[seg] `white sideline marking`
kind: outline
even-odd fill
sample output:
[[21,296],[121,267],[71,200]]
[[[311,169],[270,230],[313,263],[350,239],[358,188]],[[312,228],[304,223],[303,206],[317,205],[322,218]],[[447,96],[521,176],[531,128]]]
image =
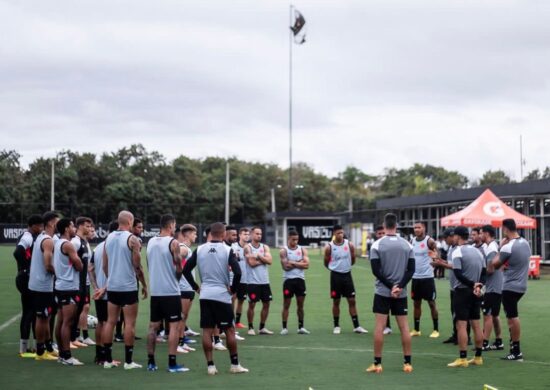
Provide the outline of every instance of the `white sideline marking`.
[[[365,349],[343,348],[317,347],[307,347],[285,346],[271,346],[253,345],[249,345],[239,344],[239,348],[273,349],[288,350],[322,351],[335,352],[341,351],[346,352],[355,352],[360,353],[369,352],[373,352],[373,349]],[[422,352],[414,353],[413,351],[413,356],[428,356],[443,357],[451,359],[456,358],[456,354],[446,354],[438,353]],[[524,362],[516,362],[516,364],[534,364],[539,365],[550,366],[550,362],[546,362],[527,360],[522,361]],[[384,350],[384,353],[400,354],[404,353],[402,351],[398,351]]]
[[21,316],[21,314],[18,314],[16,315],[1,325],[0,326],[0,332],[7,328],[8,327],[13,323],[17,321]]

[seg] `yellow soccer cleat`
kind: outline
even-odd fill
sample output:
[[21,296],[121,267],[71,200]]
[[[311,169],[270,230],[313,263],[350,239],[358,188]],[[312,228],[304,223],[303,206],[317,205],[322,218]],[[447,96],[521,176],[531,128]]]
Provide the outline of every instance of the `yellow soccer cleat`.
[[439,338],[440,334],[439,331],[434,330],[430,335],[429,337],[432,338]]
[[412,337],[416,337],[421,336],[421,331],[413,330],[410,332],[410,336]]
[[464,368],[468,367],[469,364],[467,359],[463,358],[459,358],[452,362],[450,363],[446,366],[454,368],[459,367],[464,367]]
[[412,364],[408,363],[405,363],[403,366],[403,370],[405,373],[409,373],[413,372],[413,368]]
[[35,358],[36,356],[36,354],[32,352],[23,352],[18,354],[22,358]]
[[54,356],[51,354],[47,352],[45,352],[41,355],[36,354],[35,360],[40,361],[46,361],[48,360],[53,361],[53,360],[57,361],[58,359],[58,357]]
[[368,373],[374,373],[379,374],[383,372],[383,369],[381,364],[373,364],[367,368],[366,371]]
[[475,365],[479,366],[483,365],[483,359],[480,355],[479,357],[475,357],[472,359],[468,360],[468,364],[471,365]]

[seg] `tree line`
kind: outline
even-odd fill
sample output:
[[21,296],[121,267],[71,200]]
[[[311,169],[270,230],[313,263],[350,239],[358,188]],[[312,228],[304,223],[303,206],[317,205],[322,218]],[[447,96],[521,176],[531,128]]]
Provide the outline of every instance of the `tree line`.
[[[288,210],[288,170],[271,163],[248,162],[234,158],[209,157],[202,159],[195,159],[182,155],[171,161],[157,151],[148,151],[143,145],[137,144],[100,155],[67,151],[58,152],[54,159],[39,157],[26,168],[21,167],[19,152],[12,150],[0,150],[0,222],[24,222],[29,214],[50,210],[50,194],[51,166],[53,159],[55,166],[55,204],[58,211],[68,216],[85,215],[104,223],[110,221],[120,209],[130,209],[147,223],[157,223],[162,213],[171,212],[180,220],[194,223],[224,220],[226,162],[230,164],[230,214],[232,223],[253,223],[263,221],[265,214],[271,210],[271,190],[275,191],[276,206],[278,211]],[[335,177],[329,177],[316,171],[306,163],[293,164],[293,185],[294,209],[304,211],[326,211],[333,212],[374,208],[376,199],[424,194],[438,191],[465,188],[474,184],[485,185],[511,183],[510,177],[503,171],[487,171],[477,183],[471,183],[463,174],[436,166],[416,164],[406,169],[387,168],[382,175],[370,175],[357,167],[349,166]],[[542,172],[535,170],[525,178],[550,178],[550,168]]]

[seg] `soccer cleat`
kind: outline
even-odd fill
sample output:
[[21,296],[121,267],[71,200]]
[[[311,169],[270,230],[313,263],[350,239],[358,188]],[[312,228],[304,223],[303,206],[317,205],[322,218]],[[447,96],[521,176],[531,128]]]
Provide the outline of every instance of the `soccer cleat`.
[[374,373],[379,374],[383,372],[383,369],[381,364],[371,364],[366,370],[367,373]]
[[95,341],[94,341],[89,337],[87,338],[82,340],[82,343],[87,345],[90,346],[96,345]]
[[196,342],[196,340],[194,340],[188,337],[184,337],[184,340],[183,340],[185,344],[195,344]]
[[392,333],[392,328],[388,327],[387,327],[383,330],[383,334],[386,335],[388,335]]
[[256,334],[254,329],[252,328],[250,328],[247,333],[250,336],[255,336]]
[[241,336],[237,333],[235,333],[235,337],[237,341],[244,341],[245,339],[245,338]]
[[442,342],[445,344],[455,344],[456,346],[457,342],[457,339],[454,337],[452,336]]
[[155,364],[149,363],[147,366],[147,371],[152,371],[150,372],[156,371],[158,370],[158,366]]
[[468,367],[469,364],[467,359],[465,358],[459,358],[454,361],[446,365],[449,367],[455,368],[458,367],[464,367],[464,368]]
[[176,352],[181,354],[185,354],[189,352],[190,351],[186,350],[183,346],[178,345],[177,347],[177,351]]
[[369,331],[360,326],[359,326],[353,329],[354,334],[355,333],[360,334],[367,334],[368,332]]
[[45,352],[41,355],[36,354],[35,360],[40,361],[45,361],[50,360],[50,361],[54,360],[57,361],[58,359],[59,358],[47,352]]
[[259,332],[260,335],[273,335],[274,333],[274,332],[264,327],[265,328],[260,329]]
[[59,358],[59,353],[57,349],[54,348],[52,351],[45,351],[48,353],[53,356],[57,358],[58,356]]
[[488,346],[488,350],[494,351],[495,350],[504,350],[504,344],[502,343],[498,343],[498,345],[495,341],[494,343]]
[[64,365],[77,366],[81,366],[85,364],[81,362],[77,359],[73,357],[72,357],[68,359],[59,358],[61,359],[57,360]]
[[70,349],[78,349],[79,347],[75,344],[72,342],[70,342]]
[[239,364],[238,365],[234,365],[232,364],[230,369],[230,373],[234,374],[245,373],[249,372],[249,370],[248,369],[243,367]]
[[209,365],[207,369],[208,376],[209,375],[214,375],[218,374],[218,372],[215,365]]
[[468,359],[468,364],[471,365],[475,365],[479,366],[483,365],[483,358],[481,356],[477,356],[473,358],[469,360]]
[[413,367],[412,364],[408,363],[405,363],[403,366],[403,371],[406,373],[411,373],[413,371]]
[[103,366],[105,369],[109,369],[117,367],[118,365],[115,364],[114,361],[110,362],[105,361],[103,364]]
[[306,328],[302,327],[303,328],[299,328],[297,332],[299,334],[307,335],[310,334],[310,330],[309,332]]
[[24,353],[19,353],[19,356],[22,358],[36,358],[36,353],[28,352],[22,352]]
[[218,342],[213,345],[215,346],[213,346],[215,350],[222,351],[226,351],[227,349],[221,341]]
[[511,353],[501,359],[501,360],[514,361],[523,361],[523,355],[521,352],[518,354]]
[[189,352],[197,351],[196,350],[196,349],[191,347],[184,343],[185,344],[181,347]]
[[243,329],[247,327],[243,324],[244,323],[239,322],[235,324],[235,327],[239,329]]
[[282,335],[288,335],[288,333],[289,333],[287,328],[283,328],[280,333]]
[[141,366],[140,364],[133,362],[129,363],[124,363],[124,369],[127,370],[137,369],[142,368],[142,364]]
[[124,340],[124,339],[123,335],[115,335],[114,337],[114,341],[118,343],[123,342]]
[[432,338],[439,338],[440,336],[440,335],[439,331],[434,330],[430,335],[429,337]]
[[72,344],[73,344],[79,348],[83,348],[88,347],[88,345],[82,342],[81,343],[78,339],[72,342]]
[[189,371],[189,368],[185,367],[182,365],[177,365],[173,366],[169,366],[167,370],[168,372],[172,373],[185,372]]
[[336,335],[341,334],[341,328],[339,326],[335,326],[337,327],[334,327],[333,331],[333,335],[334,334]]
[[410,333],[411,338],[412,337],[416,337],[421,336],[421,332],[416,330],[412,330]]
[[184,336],[195,337],[200,335],[200,333],[194,331],[190,328],[187,329],[184,334],[186,335]]

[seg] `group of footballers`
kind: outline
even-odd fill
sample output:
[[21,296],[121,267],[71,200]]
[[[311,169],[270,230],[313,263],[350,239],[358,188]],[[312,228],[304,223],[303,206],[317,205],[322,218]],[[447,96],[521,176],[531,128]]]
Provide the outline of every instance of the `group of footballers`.
[[[244,340],[235,328],[248,328],[247,335],[255,336],[254,318],[256,303],[261,302],[258,335],[271,335],[275,333],[266,327],[272,297],[268,268],[274,262],[269,246],[262,243],[262,230],[258,227],[238,229],[216,222],[207,229],[206,243],[192,251],[198,233],[195,226],[186,223],[177,230],[175,216],[162,215],[160,234],[150,239],[146,247],[149,284],[143,272],[141,255],[142,245],[133,214],[122,210],[109,227],[109,236],[92,251],[88,243],[94,236],[93,220],[82,216],[73,221],[51,212],[29,218],[29,230],[21,238],[14,253],[18,264],[17,286],[21,293],[22,307],[20,355],[38,360],[55,360],[65,365],[83,365],[71,354],[71,349],[96,345],[95,363],[109,369],[122,364],[113,358],[113,339],[125,343],[124,369],[129,370],[143,367],[133,360],[134,344],[140,285],[143,300],[150,296],[150,322],[147,338],[147,370],[156,372],[155,348],[161,329],[168,337],[168,372],[186,372],[188,368],[177,363],[176,356],[193,351],[188,334],[195,334],[186,325],[195,293],[199,294],[202,343],[209,376],[218,373],[213,360],[213,349],[229,350],[231,374],[249,372],[239,362],[236,340]],[[398,235],[396,215],[386,214],[383,225],[376,229],[376,241],[372,244],[369,257],[375,281],[373,308],[375,316],[374,341],[374,361],[366,372],[381,373],[384,335],[392,332],[388,314],[394,315],[401,334],[404,357],[403,371],[412,373],[411,338],[421,336],[420,323],[423,299],[428,302],[433,324],[431,338],[439,338],[439,323],[433,270],[440,268],[450,269],[451,310],[454,334],[445,342],[459,345],[459,358],[448,367],[464,367],[483,364],[482,351],[504,350],[499,314],[501,303],[505,310],[510,331],[511,349],[505,360],[522,360],[518,303],[526,290],[530,251],[529,243],[519,235],[513,220],[503,221],[503,240],[497,245],[493,226],[484,226],[471,232],[462,225],[444,233],[449,249],[444,255],[438,251],[434,240],[426,234],[426,225],[420,221],[414,225],[415,236],[410,243]],[[324,249],[324,265],[330,272],[330,295],[332,299],[333,333],[340,334],[340,299],[346,297],[354,333],[369,333],[359,324],[351,269],[356,260],[354,245],[346,239],[342,225],[333,228],[333,239]],[[289,230],[287,243],[279,252],[283,275],[282,335],[288,335],[288,317],[292,299],[296,297],[298,334],[310,334],[304,325],[305,273],[310,264],[307,249],[299,245],[299,232]],[[98,321],[93,342],[86,331],[80,336],[90,304],[90,285]],[[414,308],[414,330],[409,330],[406,286],[410,283]],[[475,358],[466,359],[471,327],[474,336]],[[30,351],[29,341],[31,328],[35,331],[36,351]],[[248,299],[247,326],[242,323],[244,301]],[[199,270],[201,285],[195,281],[194,268]],[[495,342],[489,345],[489,338],[494,329]],[[124,324],[124,335],[120,334],[121,319]],[[220,341],[225,336],[227,347]],[[480,309],[484,317],[480,324]]]

